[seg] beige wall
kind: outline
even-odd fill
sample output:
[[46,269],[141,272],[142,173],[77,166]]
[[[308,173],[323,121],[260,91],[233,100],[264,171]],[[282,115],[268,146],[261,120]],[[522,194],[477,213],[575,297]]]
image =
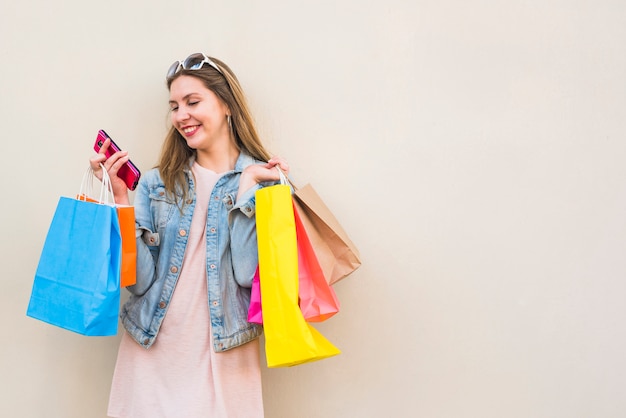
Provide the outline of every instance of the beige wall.
[[626,180],[626,3],[617,0],[535,1],[285,1],[56,1],[35,0],[0,4],[0,97],[3,132],[0,177],[4,194],[0,256],[2,267],[0,417],[104,417],[118,339],[84,338],[25,317],[34,271],[57,198],[76,193],[98,128],[106,128],[144,171],[153,165],[167,124],[164,72],[173,60],[201,50],[223,59],[235,69],[247,91],[262,133],[274,151],[289,159],[295,183],[313,182],[362,251],[363,268],[336,286],[343,312],[318,328],[344,352],[335,358],[289,369],[263,370],[268,418],[373,417],[620,417],[626,409],[625,314]]

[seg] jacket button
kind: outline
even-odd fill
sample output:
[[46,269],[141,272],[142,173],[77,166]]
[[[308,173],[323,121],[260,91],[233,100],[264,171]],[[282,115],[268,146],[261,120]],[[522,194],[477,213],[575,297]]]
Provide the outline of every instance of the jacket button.
[[159,304],[159,308],[164,309],[166,307],[166,303],[163,301],[162,300]]
[[186,237],[187,233],[185,230],[181,229],[179,232],[179,235],[184,237],[185,235]]
[[145,339],[143,342],[144,345],[148,345],[149,343],[149,339]]
[[219,305],[218,301],[213,301],[213,306],[218,306]]
[[170,270],[172,273],[176,273],[178,270],[179,269],[175,266],[172,266],[170,269]]
[[216,232],[216,228],[210,228],[210,231],[211,233],[215,233]]
[[211,264],[210,267],[211,269],[215,269],[216,267],[216,265],[215,264]]

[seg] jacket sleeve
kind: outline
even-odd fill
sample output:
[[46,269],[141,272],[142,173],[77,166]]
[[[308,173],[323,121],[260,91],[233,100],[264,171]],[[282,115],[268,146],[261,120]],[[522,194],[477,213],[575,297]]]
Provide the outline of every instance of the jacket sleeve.
[[258,254],[255,211],[255,194],[262,186],[256,185],[244,193],[235,204],[229,212],[229,225],[231,252],[234,275],[235,279],[240,286],[250,288],[258,263]]

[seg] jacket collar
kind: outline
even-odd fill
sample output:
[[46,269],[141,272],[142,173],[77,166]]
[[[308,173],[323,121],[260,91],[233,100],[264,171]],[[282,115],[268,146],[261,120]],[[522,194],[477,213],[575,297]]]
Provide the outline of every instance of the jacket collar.
[[[233,172],[237,173],[241,173],[247,166],[254,164],[258,162],[244,150],[240,150],[240,153],[235,164]],[[189,173],[196,159],[196,155],[192,155],[194,156],[190,157],[188,165],[185,171]]]

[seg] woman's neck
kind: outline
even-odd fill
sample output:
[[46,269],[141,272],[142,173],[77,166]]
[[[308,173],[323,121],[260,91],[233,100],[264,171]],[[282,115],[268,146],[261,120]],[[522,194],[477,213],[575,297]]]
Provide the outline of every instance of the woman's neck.
[[229,144],[222,146],[217,145],[208,150],[197,150],[196,162],[201,166],[217,173],[222,173],[230,171],[234,169],[240,153],[239,149],[231,142],[229,140]]

